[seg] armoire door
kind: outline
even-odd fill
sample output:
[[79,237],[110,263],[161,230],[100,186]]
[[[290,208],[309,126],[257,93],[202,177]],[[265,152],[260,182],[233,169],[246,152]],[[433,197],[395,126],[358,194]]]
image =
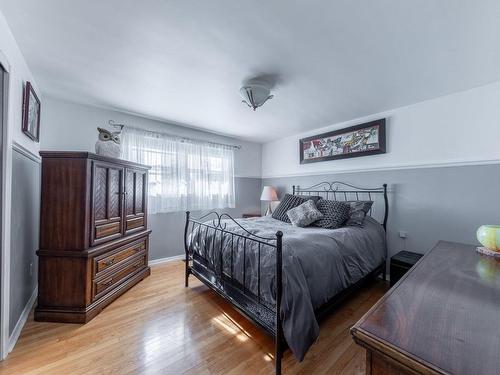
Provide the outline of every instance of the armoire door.
[[147,206],[146,208],[147,200],[147,171],[131,169],[126,169],[125,174],[125,209],[125,228],[124,230],[125,234],[146,229],[147,224],[146,222]]
[[113,164],[94,161],[92,169],[92,179],[93,183],[92,190],[92,203],[91,244],[93,245],[108,241],[119,237],[123,235],[123,196],[124,192],[123,188],[124,168]]

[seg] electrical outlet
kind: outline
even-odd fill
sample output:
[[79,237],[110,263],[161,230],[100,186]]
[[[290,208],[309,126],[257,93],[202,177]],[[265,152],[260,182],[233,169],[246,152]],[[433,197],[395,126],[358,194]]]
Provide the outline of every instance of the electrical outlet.
[[29,275],[32,276],[33,276],[33,262],[30,262],[29,267]]
[[406,231],[399,231],[399,237],[404,239],[407,238],[408,234]]

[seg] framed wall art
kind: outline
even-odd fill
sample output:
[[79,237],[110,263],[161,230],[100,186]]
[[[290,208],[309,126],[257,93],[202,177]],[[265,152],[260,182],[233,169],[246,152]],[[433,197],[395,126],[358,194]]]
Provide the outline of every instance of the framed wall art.
[[386,144],[385,119],[381,119],[337,130],[301,139],[299,141],[300,163],[303,164],[339,159],[356,157],[386,153]]
[[25,134],[35,142],[39,142],[40,124],[40,108],[41,106],[40,101],[34,90],[34,89],[30,82],[26,82],[24,93],[23,104],[23,113],[22,130],[24,134]]

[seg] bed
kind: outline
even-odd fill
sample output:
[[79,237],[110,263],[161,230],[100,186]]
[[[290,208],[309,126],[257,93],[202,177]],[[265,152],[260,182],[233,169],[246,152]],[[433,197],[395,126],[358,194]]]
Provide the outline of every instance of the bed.
[[356,201],[372,200],[374,204],[368,213],[363,227],[343,227],[336,229],[326,229],[314,227],[299,228],[270,217],[235,219],[228,215],[211,212],[195,220],[187,211],[184,236],[186,257],[185,284],[187,288],[189,276],[193,275],[232,304],[241,313],[272,336],[275,340],[275,358],[276,374],[281,374],[281,359],[284,350],[288,347],[300,362],[319,334],[318,320],[338,305],[347,296],[364,284],[380,274],[385,278],[385,268],[387,253],[385,235],[388,213],[387,185],[372,189],[361,188],[339,182],[325,182],[304,189],[299,186],[292,186],[293,195],[318,196],[331,200]]

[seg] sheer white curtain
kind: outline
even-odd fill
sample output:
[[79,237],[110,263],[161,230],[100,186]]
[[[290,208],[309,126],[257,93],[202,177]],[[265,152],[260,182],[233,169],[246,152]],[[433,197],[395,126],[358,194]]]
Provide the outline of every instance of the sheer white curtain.
[[149,174],[149,198],[148,207],[149,213],[154,213],[234,207],[235,203],[234,192],[234,152],[233,147],[174,137],[170,135],[142,130],[130,127],[124,127],[122,134],[122,154],[124,159],[151,166]]

